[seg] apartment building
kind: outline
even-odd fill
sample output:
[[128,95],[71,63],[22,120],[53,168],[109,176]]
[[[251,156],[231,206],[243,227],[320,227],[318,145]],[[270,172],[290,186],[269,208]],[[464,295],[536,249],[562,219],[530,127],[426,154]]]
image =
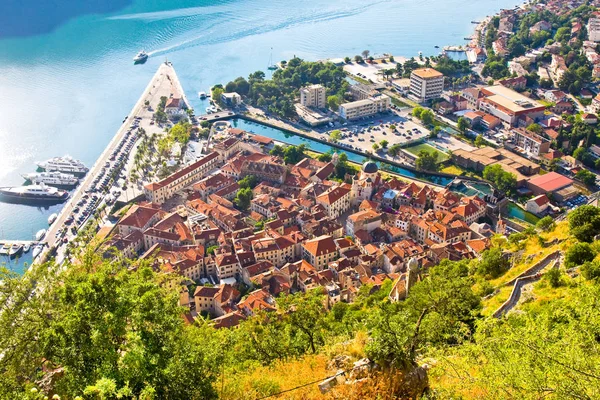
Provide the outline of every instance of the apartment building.
[[356,232],[360,230],[364,230],[369,233],[382,225],[382,221],[381,214],[375,211],[371,210],[363,210],[365,211],[360,211],[349,216],[346,222],[346,234],[350,236],[354,236]]
[[338,250],[334,240],[331,236],[321,236],[307,241],[303,243],[303,259],[307,261],[319,271],[325,269],[329,263],[337,259],[338,257]]
[[423,68],[412,71],[410,79],[410,94],[416,98],[421,103],[437,98],[441,97],[443,91],[444,81],[444,77],[442,73],[431,68]]
[[364,99],[342,104],[339,108],[339,113],[342,118],[348,120],[352,120],[363,117],[367,117],[375,114],[389,110],[391,106],[391,101],[388,96],[381,94],[380,95],[371,97]]
[[590,18],[587,25],[588,36],[588,40],[591,41],[596,42],[600,42],[600,19],[598,18]]
[[201,159],[170,175],[160,181],[151,183],[144,186],[144,193],[147,200],[154,203],[161,204],[172,197],[177,192],[208,175],[208,173],[218,166],[220,158],[218,152],[211,152]]
[[551,142],[547,139],[535,133],[522,128],[517,128],[512,131],[514,141],[518,147],[522,148],[526,153],[538,157],[543,154],[547,153],[550,149]]
[[317,203],[323,205],[329,218],[336,218],[338,217],[350,208],[351,202],[350,203],[351,197],[350,196],[351,190],[344,186],[338,186],[322,194],[316,198]]
[[315,84],[300,89],[300,104],[305,107],[322,108],[326,108],[326,88],[319,84]]

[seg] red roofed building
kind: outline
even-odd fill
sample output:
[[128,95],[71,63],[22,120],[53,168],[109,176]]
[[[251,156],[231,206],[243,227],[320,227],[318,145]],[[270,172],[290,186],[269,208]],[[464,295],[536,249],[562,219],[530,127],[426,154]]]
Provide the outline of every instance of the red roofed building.
[[547,194],[541,194],[527,201],[526,206],[526,210],[534,214],[538,215],[542,215],[547,209],[550,205],[550,201],[546,195]]
[[555,172],[550,172],[544,175],[538,175],[527,181],[527,186],[536,196],[550,192],[555,192],[564,188],[571,186],[573,183],[573,181],[565,176],[562,175]]
[[303,243],[303,258],[316,268],[318,270],[324,269],[327,265],[338,257],[338,250],[334,240],[331,236],[321,236],[307,241]]
[[177,192],[181,190],[202,178],[219,165],[219,154],[216,152],[212,152],[201,159],[183,168],[158,182],[151,183],[144,186],[144,194],[149,201],[161,204],[173,196]]
[[320,195],[316,199],[317,203],[323,205],[328,216],[335,219],[348,210],[351,204],[351,190],[346,185],[342,185],[333,188]]

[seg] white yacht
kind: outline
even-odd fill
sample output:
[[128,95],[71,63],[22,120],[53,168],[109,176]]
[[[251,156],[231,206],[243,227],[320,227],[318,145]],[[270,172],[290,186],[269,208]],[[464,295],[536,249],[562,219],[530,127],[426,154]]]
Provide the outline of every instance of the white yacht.
[[30,248],[30,243],[25,243],[23,247],[23,252],[25,253],[29,252]]
[[143,50],[141,50],[133,59],[134,63],[142,63],[146,61],[149,55]]
[[41,254],[42,251],[44,246],[40,244],[39,244],[35,246],[34,245],[32,252],[32,256],[34,259]]
[[21,203],[25,204],[30,203],[59,203],[65,201],[69,196],[69,192],[42,184],[40,185],[36,185],[13,187],[0,187],[0,200],[8,202]]
[[22,245],[16,243],[12,245],[9,251],[9,256],[13,257],[20,253],[22,251],[23,247]]
[[46,229],[42,229],[38,231],[35,236],[36,241],[41,241],[44,237],[47,231]]
[[4,245],[0,247],[0,255],[8,255],[11,247],[10,244],[4,244]]
[[77,177],[71,174],[64,173],[57,171],[52,171],[48,172],[38,172],[34,173],[24,174],[22,176],[25,180],[30,182],[34,184],[44,184],[52,186],[68,187],[72,187],[78,184],[79,180]]
[[57,213],[55,213],[51,214],[48,218],[48,224],[50,225],[57,219],[58,215]]
[[62,157],[55,157],[45,161],[41,162],[36,162],[37,166],[47,171],[56,171],[69,173],[84,174],[88,172],[88,169],[81,161],[74,159],[70,156],[67,155]]

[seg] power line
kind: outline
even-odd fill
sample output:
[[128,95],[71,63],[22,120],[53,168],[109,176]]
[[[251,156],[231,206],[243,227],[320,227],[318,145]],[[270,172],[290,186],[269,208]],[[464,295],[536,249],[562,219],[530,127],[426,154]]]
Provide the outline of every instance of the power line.
[[330,376],[326,377],[292,388],[281,391],[280,392],[257,398],[254,400],[262,400],[277,396],[281,394],[293,391],[304,387],[324,381],[338,376],[343,375],[356,369],[365,367],[365,365],[360,365],[354,367],[347,371],[342,371]]

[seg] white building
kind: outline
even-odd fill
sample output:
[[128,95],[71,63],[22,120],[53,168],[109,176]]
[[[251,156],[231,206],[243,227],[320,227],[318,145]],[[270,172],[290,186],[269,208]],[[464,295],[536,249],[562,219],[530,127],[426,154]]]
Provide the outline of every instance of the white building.
[[595,42],[600,42],[600,19],[596,18],[590,18],[587,25],[588,37],[589,40]]
[[431,68],[415,69],[411,74],[410,81],[411,79],[410,94],[416,98],[422,103],[432,99],[441,97],[443,91],[444,81],[444,77],[442,73]]
[[326,90],[323,86],[319,84],[308,86],[300,89],[300,104],[305,107],[326,108]]
[[370,98],[351,102],[340,105],[339,109],[339,113],[342,118],[348,120],[353,120],[362,117],[370,116],[382,112],[389,110],[391,106],[391,101],[389,97],[385,95],[378,95]]

